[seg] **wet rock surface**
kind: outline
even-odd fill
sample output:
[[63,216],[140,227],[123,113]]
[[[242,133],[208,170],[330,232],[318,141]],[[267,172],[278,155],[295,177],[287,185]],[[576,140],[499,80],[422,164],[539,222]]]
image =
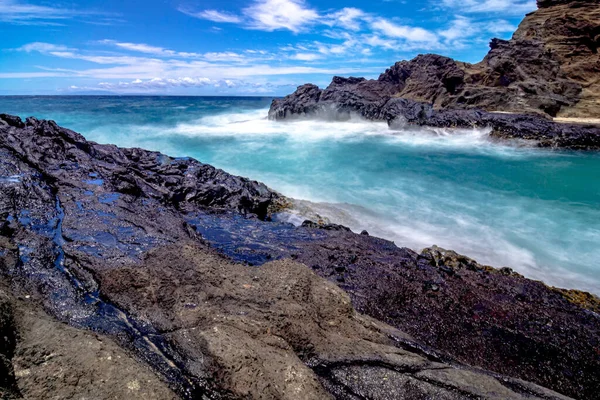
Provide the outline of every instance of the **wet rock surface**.
[[310,84],[299,87],[296,92],[282,99],[274,99],[269,114],[270,119],[319,118],[347,120],[353,113],[370,120],[387,121],[392,129],[408,124],[437,127],[490,128],[494,138],[531,140],[543,147],[564,147],[580,149],[600,149],[600,127],[596,125],[554,123],[550,117],[600,118],[600,57],[598,50],[600,43],[600,9],[596,0],[578,1],[550,1],[538,2],[540,9],[528,15],[510,40],[492,39],[488,55],[479,64],[469,64],[432,54],[420,55],[413,60],[398,62],[374,80],[335,77],[330,85],[324,90]]
[[24,298],[20,300],[13,298],[9,303],[15,317],[12,324],[4,325],[12,327],[17,334],[11,359],[12,381],[10,385],[0,385],[6,388],[1,398],[50,399],[79,399],[83,398],[106,399],[150,399],[163,400],[179,398],[149,367],[116,344],[111,338],[91,332],[73,328],[50,317],[34,304],[29,304]]
[[[593,310],[598,298],[564,294],[505,270],[495,270],[455,253],[435,248],[419,254],[378,238],[353,233],[340,226],[306,222],[302,227],[269,220],[287,201],[260,183],[236,177],[190,159],[174,159],[155,152],[98,145],[51,122],[2,117],[0,140],[0,262],[5,296],[0,294],[0,322],[4,340],[0,351],[4,380],[0,383],[8,397],[44,398],[53,386],[66,396],[79,397],[96,390],[117,396],[154,393],[159,398],[262,398],[328,398],[349,399],[441,398],[593,398],[600,388],[599,317]],[[58,381],[47,375],[64,365],[83,371]],[[121,364],[102,364],[108,353],[121,355]],[[11,297],[28,304],[14,313]],[[92,341],[88,352],[82,351],[83,341]],[[39,333],[52,328],[51,336]],[[61,353],[46,360],[47,353]]]

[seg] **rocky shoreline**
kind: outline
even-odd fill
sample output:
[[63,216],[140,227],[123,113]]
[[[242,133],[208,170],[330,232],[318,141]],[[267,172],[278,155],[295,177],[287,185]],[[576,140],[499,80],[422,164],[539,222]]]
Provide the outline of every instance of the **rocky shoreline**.
[[369,120],[386,121],[393,130],[409,125],[451,128],[489,128],[491,138],[529,141],[537,146],[578,149],[600,149],[600,125],[592,123],[570,123],[554,122],[553,117],[572,118],[598,118],[600,114],[600,54],[600,9],[596,0],[538,0],[538,10],[527,16],[509,41],[493,39],[487,56],[479,64],[468,64],[434,54],[421,55],[412,60],[399,62],[381,74],[377,80],[335,77],[325,90],[311,84],[300,86],[296,92],[282,99],[273,100],[268,117],[275,120],[306,118],[321,118],[331,120],[348,120],[353,114]]
[[258,182],[238,177],[191,159],[177,159],[155,152],[96,144],[51,122],[0,115],[0,327],[3,339],[0,348],[1,390],[3,398],[45,399],[50,392],[69,399],[94,394],[94,398],[198,398],[221,399],[248,398],[298,399],[483,398],[593,399],[600,390],[600,300],[583,292],[558,290],[520,276],[509,269],[493,269],[456,253],[434,247],[418,253],[367,234],[356,234],[343,227],[308,222],[299,228],[271,218],[286,207],[289,200]]

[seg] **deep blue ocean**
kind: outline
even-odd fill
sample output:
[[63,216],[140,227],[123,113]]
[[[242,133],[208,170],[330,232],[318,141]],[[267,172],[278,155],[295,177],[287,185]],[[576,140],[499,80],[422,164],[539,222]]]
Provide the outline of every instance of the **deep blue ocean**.
[[487,139],[485,130],[452,131],[415,128],[402,131],[390,131],[385,124],[360,121],[339,123],[318,121],[273,122],[266,119],[270,98],[138,97],[86,97],[0,97],[0,112],[54,120],[96,142],[157,150],[173,156],[190,156],[233,173],[261,181],[285,195],[301,200],[289,220],[293,222],[318,215],[351,227],[355,231],[367,230],[372,234],[395,241],[398,245],[420,250],[433,244],[452,249],[496,267],[508,266],[529,277],[562,287],[584,289],[600,294],[600,153],[556,151],[493,143]]

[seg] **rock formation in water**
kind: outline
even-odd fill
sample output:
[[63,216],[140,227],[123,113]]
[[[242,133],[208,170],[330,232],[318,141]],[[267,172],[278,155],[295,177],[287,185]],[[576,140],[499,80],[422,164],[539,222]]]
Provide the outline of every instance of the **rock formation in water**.
[[367,119],[387,121],[393,129],[407,123],[438,127],[492,127],[492,136],[500,138],[534,139],[542,146],[569,147],[583,149],[600,149],[600,127],[592,125],[554,123],[550,117],[600,118],[600,7],[597,0],[538,0],[538,10],[526,16],[511,40],[493,39],[490,44],[491,50],[479,64],[470,64],[433,54],[421,55],[412,60],[399,62],[387,70],[376,80],[334,77],[332,82],[324,91],[311,84],[300,86],[295,93],[283,99],[274,100],[269,113],[270,119],[302,118],[307,116],[344,119],[355,113]]
[[53,394],[62,398],[149,398],[381,399],[426,398],[560,399],[566,396],[592,400],[600,390],[600,323],[598,298],[582,292],[557,290],[522,277],[508,269],[494,270],[453,252],[431,247],[420,254],[372,236],[355,234],[341,226],[306,223],[299,227],[270,220],[288,201],[260,183],[237,177],[191,159],[175,159],[156,152],[96,144],[51,122],[0,115],[0,313],[0,388],[4,398],[44,399]]

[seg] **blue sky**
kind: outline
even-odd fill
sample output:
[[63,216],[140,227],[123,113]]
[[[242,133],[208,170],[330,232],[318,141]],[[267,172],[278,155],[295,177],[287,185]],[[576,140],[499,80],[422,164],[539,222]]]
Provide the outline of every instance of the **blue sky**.
[[526,13],[536,9],[534,0],[250,0],[97,0],[75,1],[0,0],[0,94],[73,94],[90,93],[208,95],[280,95],[289,93],[298,85],[308,82],[326,86],[334,75],[375,77],[394,62],[423,53],[438,53],[469,62],[477,62],[486,54],[491,37],[509,38]]

